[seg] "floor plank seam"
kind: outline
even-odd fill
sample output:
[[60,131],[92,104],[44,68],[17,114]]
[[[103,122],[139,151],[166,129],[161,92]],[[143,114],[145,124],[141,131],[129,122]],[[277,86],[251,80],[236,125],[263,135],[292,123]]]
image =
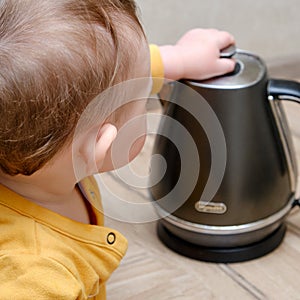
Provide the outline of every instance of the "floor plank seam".
[[246,279],[229,265],[227,264],[219,264],[219,268],[242,288],[254,297],[254,299],[261,300],[267,300],[268,298],[265,294]]

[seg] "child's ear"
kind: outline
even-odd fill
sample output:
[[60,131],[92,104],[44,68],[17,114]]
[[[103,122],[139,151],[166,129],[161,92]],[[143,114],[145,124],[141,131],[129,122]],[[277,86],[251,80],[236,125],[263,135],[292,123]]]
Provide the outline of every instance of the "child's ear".
[[76,143],[72,145],[73,157],[73,164],[76,178],[80,180],[86,177],[99,172],[109,151],[111,146],[117,135],[117,129],[114,125],[109,123],[105,123],[99,127],[98,125],[92,128],[79,138]]
[[111,146],[117,135],[117,129],[113,124],[109,123],[104,123],[106,124],[103,124],[98,132],[95,144],[94,155],[95,153],[95,161],[97,165],[98,169],[100,168],[107,154],[107,153]]

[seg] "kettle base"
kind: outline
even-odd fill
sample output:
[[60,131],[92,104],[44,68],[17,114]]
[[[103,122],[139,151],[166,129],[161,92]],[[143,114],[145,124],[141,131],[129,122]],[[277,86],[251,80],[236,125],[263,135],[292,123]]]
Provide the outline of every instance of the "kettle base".
[[286,229],[286,225],[283,223],[274,231],[262,240],[248,245],[227,248],[209,247],[205,247],[193,244],[178,237],[172,233],[159,221],[157,227],[157,233],[159,238],[167,247],[181,255],[194,259],[208,262],[223,263],[230,263],[246,261],[257,258],[267,254],[279,246],[285,235]]

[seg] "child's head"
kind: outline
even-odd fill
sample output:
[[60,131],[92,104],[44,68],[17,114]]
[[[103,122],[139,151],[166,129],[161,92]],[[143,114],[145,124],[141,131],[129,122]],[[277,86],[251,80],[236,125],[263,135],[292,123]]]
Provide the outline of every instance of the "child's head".
[[134,67],[140,46],[146,44],[142,28],[136,16],[134,0],[2,0],[0,6],[0,110],[1,114],[0,129],[0,167],[2,172],[11,175],[21,174],[30,175],[40,169],[62,149],[71,142],[77,122],[81,114],[94,97],[111,86],[122,81],[133,77]]

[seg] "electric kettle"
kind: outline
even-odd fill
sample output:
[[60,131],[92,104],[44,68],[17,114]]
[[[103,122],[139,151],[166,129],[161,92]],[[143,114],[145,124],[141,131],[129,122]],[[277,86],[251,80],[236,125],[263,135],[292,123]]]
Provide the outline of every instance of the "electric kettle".
[[249,260],[267,254],[276,248],[284,238],[286,227],[284,221],[291,209],[300,202],[295,197],[297,174],[297,167],[291,135],[282,105],[282,100],[288,100],[300,103],[300,82],[268,78],[267,69],[263,61],[257,56],[246,51],[232,48],[220,55],[224,57],[233,56],[236,62],[235,70],[231,73],[204,81],[184,80],[167,84],[160,96],[166,107],[160,126],[160,133],[156,138],[153,154],[160,154],[164,159],[166,164],[153,160],[151,167],[151,179],[154,183],[150,190],[156,209],[160,217],[157,228],[158,236],[166,246],[181,254],[195,259],[214,262],[236,262]]

